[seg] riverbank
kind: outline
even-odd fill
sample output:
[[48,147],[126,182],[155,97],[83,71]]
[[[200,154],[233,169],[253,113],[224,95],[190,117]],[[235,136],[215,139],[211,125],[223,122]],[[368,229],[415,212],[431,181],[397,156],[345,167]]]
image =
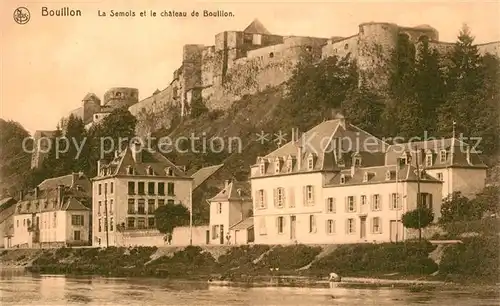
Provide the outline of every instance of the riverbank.
[[425,242],[408,242],[402,243],[337,245],[319,246],[301,245],[275,246],[259,245],[234,247],[224,246],[173,248],[140,247],[132,248],[69,248],[38,250],[28,250],[22,249],[0,251],[0,263],[4,267],[18,268],[23,267],[32,272],[45,274],[96,275],[118,277],[153,277],[202,280],[226,280],[237,282],[248,283],[280,279],[289,283],[300,281],[312,283],[323,283],[330,272],[339,273],[345,281],[350,279],[379,285],[390,284],[416,284],[430,281],[437,285],[441,282],[494,284],[498,282],[498,239],[474,237],[469,239],[465,239],[463,244],[447,246],[438,246]]

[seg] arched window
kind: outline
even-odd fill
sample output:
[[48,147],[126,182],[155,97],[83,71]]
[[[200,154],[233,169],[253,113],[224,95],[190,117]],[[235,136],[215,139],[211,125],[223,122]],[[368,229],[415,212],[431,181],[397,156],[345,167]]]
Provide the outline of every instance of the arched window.
[[274,53],[272,52],[270,52],[269,55],[270,58],[273,58],[274,57]]

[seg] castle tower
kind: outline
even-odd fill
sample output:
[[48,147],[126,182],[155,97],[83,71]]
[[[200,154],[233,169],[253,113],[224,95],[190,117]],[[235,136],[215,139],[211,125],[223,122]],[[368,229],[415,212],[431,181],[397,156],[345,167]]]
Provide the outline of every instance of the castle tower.
[[112,88],[107,91],[104,95],[104,106],[114,109],[124,107],[129,107],[134,104],[138,103],[138,98],[139,96],[138,89],[134,88],[120,87]]
[[378,89],[384,89],[388,87],[390,74],[390,63],[393,52],[397,46],[399,32],[399,28],[396,24],[388,23],[368,22],[370,23],[363,23],[359,25],[358,46],[358,50],[357,63],[359,71],[359,86],[364,85],[370,87],[374,87]]
[[83,98],[82,102],[82,106],[83,110],[82,119],[85,124],[87,124],[93,120],[93,115],[96,113],[100,112],[101,108],[101,100],[93,93],[89,93]]

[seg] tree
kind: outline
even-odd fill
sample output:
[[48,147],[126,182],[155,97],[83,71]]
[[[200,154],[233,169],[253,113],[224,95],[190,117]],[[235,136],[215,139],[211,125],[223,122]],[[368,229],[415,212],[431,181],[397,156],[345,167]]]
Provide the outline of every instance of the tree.
[[476,196],[472,201],[472,206],[479,211],[480,216],[484,216],[485,214],[490,215],[500,215],[500,186],[487,186],[480,192]]
[[344,116],[349,119],[351,123],[365,130],[370,130],[371,133],[376,136],[383,136],[382,125],[380,121],[385,105],[382,97],[375,92],[369,90],[366,88],[362,87],[355,90],[347,96],[346,100],[342,102],[341,107]]
[[414,81],[416,49],[414,45],[406,34],[400,34],[398,37],[397,46],[392,55],[392,70],[390,75],[389,84],[391,94],[396,98],[412,96],[414,93]]
[[421,234],[422,229],[428,226],[433,222],[434,218],[434,214],[432,210],[426,207],[421,206],[414,210],[406,212],[402,216],[402,222],[405,228],[418,229],[419,233],[419,240],[421,240],[422,232]]
[[29,177],[29,173],[31,164],[31,156],[32,144],[29,140],[26,144],[26,151],[23,147],[23,140],[31,135],[17,122],[0,119],[0,189],[5,189],[6,194],[14,195],[23,184],[24,180]]
[[166,234],[172,234],[175,227],[184,226],[189,224],[189,211],[184,205],[180,204],[167,203],[166,205],[161,206],[156,209],[155,213],[155,217],[156,227],[161,233]]
[[480,219],[481,212],[473,204],[467,197],[463,196],[461,192],[455,192],[450,195],[444,199],[441,208],[441,216],[438,223],[443,224],[459,221],[467,221]]

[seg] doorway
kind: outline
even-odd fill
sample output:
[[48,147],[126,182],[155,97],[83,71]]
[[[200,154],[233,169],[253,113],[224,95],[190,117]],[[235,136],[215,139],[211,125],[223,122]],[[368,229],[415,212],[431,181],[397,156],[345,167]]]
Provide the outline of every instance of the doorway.
[[366,217],[360,217],[360,239],[366,239]]
[[209,244],[210,242],[210,232],[208,229],[206,232],[206,244]]
[[224,244],[224,225],[220,225],[220,243],[221,245]]

